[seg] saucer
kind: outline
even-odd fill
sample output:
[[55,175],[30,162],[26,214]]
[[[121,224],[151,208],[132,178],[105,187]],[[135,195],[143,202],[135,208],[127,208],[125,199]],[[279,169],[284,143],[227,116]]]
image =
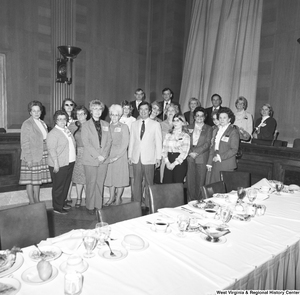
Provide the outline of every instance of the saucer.
[[112,250],[115,255],[116,256],[111,256],[110,254],[110,250],[105,247],[105,248],[99,250],[98,252],[99,256],[105,259],[109,260],[116,261],[124,259],[128,255],[128,251],[124,248],[112,248]]
[[52,266],[52,274],[49,279],[44,281],[40,279],[37,268],[37,266],[34,266],[29,268],[22,273],[21,277],[23,281],[29,284],[38,285],[47,283],[53,280],[58,274],[58,270],[56,267]]
[[[23,256],[19,253],[16,253],[16,259],[14,264],[8,269],[2,272],[0,272],[0,278],[8,275],[11,274],[17,270],[21,267],[24,261],[24,260]],[[0,251],[0,255],[3,252],[5,251]]]
[[169,226],[165,232],[161,231],[157,231],[154,225],[153,224],[150,228],[151,230],[160,234],[169,234],[173,231],[172,230]]
[[[85,272],[88,268],[89,265],[88,264],[85,260],[82,260],[82,262],[79,268],[78,268],[74,271],[81,273]],[[65,261],[59,266],[61,267],[59,267],[62,272],[66,273],[67,269],[67,261]]]
[[200,233],[200,238],[205,241],[211,244],[222,244],[226,243],[227,240],[226,237],[223,236],[218,239],[218,241],[215,241],[215,242],[211,240],[210,239],[206,234],[202,233]]
[[15,289],[13,290],[9,290],[7,294],[13,295],[17,294],[21,287],[21,283],[17,279],[13,278],[2,278],[1,280],[0,278],[0,283],[7,285],[7,287],[11,287]]
[[39,248],[45,255],[45,257],[42,257],[41,252],[37,249],[32,250],[29,254],[29,256],[32,260],[37,262],[38,261],[42,259],[49,261],[55,260],[56,259],[61,256],[62,252],[57,246],[39,246]]
[[143,239],[144,243],[144,246],[141,248],[130,248],[130,245],[125,242],[124,240],[121,242],[122,246],[128,250],[136,252],[137,251],[142,251],[148,248],[149,246],[149,242],[147,240]]

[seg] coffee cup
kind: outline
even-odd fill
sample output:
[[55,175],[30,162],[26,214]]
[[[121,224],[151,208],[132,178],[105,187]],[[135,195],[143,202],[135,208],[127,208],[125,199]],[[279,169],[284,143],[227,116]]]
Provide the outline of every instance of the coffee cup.
[[155,222],[155,230],[158,232],[166,232],[168,225],[168,223],[161,221],[159,221],[159,220]]
[[270,187],[266,186],[262,186],[260,190],[261,190],[262,193],[268,193],[270,189]]

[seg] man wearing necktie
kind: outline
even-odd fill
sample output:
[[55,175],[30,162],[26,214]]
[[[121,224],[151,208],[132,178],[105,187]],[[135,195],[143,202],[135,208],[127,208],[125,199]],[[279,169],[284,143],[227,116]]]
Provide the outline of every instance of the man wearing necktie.
[[206,108],[207,116],[205,120],[205,124],[212,126],[214,125],[212,117],[212,113],[216,111],[218,111],[222,108],[221,103],[222,105],[222,99],[220,95],[218,94],[213,94],[211,98],[212,106],[213,107]]
[[145,100],[145,95],[144,91],[140,88],[138,88],[135,92],[134,97],[135,95],[135,100],[130,102],[131,108],[132,106],[132,112],[131,114],[134,118],[138,118],[139,114],[138,108],[140,103]]
[[179,113],[181,114],[180,106],[179,103],[176,102],[172,100],[173,98],[173,91],[169,88],[164,88],[162,91],[162,93],[163,101],[158,102],[161,104],[161,108],[163,111],[158,117],[159,119],[164,120],[166,119],[165,111],[167,106],[171,103],[172,103],[177,106],[178,106]]
[[148,187],[153,184],[154,174],[154,169],[160,166],[162,147],[162,136],[160,124],[154,120],[150,119],[149,116],[151,112],[151,105],[147,102],[143,101],[139,106],[140,119],[132,123],[131,127],[129,147],[128,152],[129,164],[133,164],[134,183],[133,188],[133,200],[141,202],[142,198],[142,184],[143,178],[145,179],[146,191],[146,197],[150,196]]

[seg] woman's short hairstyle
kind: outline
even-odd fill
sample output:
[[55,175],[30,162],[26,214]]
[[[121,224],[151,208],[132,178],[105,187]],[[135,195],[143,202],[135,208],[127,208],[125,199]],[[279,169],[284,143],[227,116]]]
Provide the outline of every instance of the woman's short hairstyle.
[[41,102],[37,101],[32,101],[28,103],[28,112],[30,113],[32,109],[33,106],[39,106],[41,112],[43,112],[43,106]]
[[196,107],[194,111],[193,112],[193,116],[196,117],[197,112],[203,112],[204,116],[205,119],[207,116],[207,111],[202,107],[198,107],[200,106]]
[[89,117],[89,112],[85,106],[81,105],[77,106],[76,106],[75,110],[74,108],[74,114],[75,112],[76,119],[78,119],[77,116],[77,112],[79,111],[83,111],[86,116],[87,114],[87,120]]
[[127,107],[129,107],[129,115],[131,116],[133,108],[131,104],[127,100],[123,100],[121,103],[122,108]]
[[261,111],[263,107],[265,106],[269,108],[269,116],[272,117],[273,117],[274,112],[272,106],[270,104],[267,103],[263,104],[263,106],[261,107]]
[[123,113],[123,109],[121,105],[117,104],[114,104],[110,106],[109,110],[109,114],[111,114],[111,112],[117,112],[120,117],[121,117]]
[[67,101],[71,101],[69,102],[73,103],[73,109],[77,106],[75,102],[70,98],[67,98],[63,100],[62,103],[61,110],[65,110],[64,106],[65,108],[65,104]]
[[244,106],[244,110],[246,110],[248,106],[248,102],[246,98],[242,96],[241,96],[235,101],[235,105],[237,108],[237,104],[240,102],[243,102]]
[[158,101],[155,101],[151,103],[152,110],[154,106],[157,106],[159,110],[159,114],[161,114],[162,110],[162,106],[161,105]]
[[197,105],[198,108],[199,106],[200,108],[201,104],[200,102],[197,98],[194,97],[190,98],[188,104],[190,109],[190,105],[192,101],[196,101]]
[[178,106],[172,103],[169,103],[166,107],[164,111],[164,115],[167,114],[167,113],[170,107],[171,109],[171,107],[174,108],[175,112],[175,114],[178,114],[179,113],[179,109]]
[[89,106],[90,113],[95,106],[100,106],[102,111],[105,109],[105,105],[99,100],[94,100],[90,101]]
[[219,118],[220,114],[225,113],[227,114],[230,120],[230,122],[232,125],[235,121],[235,116],[231,109],[227,107],[223,107],[219,109],[217,114],[217,118],[219,121]]
[[68,119],[68,115],[65,111],[61,110],[57,110],[54,114],[53,117],[53,121],[55,126],[58,116],[65,116],[66,118],[67,119]]

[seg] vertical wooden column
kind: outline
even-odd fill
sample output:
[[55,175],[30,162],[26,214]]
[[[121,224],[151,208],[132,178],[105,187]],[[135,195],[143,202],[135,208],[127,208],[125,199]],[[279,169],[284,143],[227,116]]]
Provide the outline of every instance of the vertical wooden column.
[[52,25],[53,33],[52,31],[53,57],[53,67],[54,71],[53,88],[53,92],[52,113],[61,108],[61,103],[65,98],[69,98],[74,99],[74,79],[71,85],[64,83],[57,83],[56,80],[56,63],[58,58],[62,58],[62,56],[57,48],[59,46],[69,45],[74,46],[75,42],[74,28],[75,24],[75,10],[76,0],[52,0],[51,6],[52,14]]

